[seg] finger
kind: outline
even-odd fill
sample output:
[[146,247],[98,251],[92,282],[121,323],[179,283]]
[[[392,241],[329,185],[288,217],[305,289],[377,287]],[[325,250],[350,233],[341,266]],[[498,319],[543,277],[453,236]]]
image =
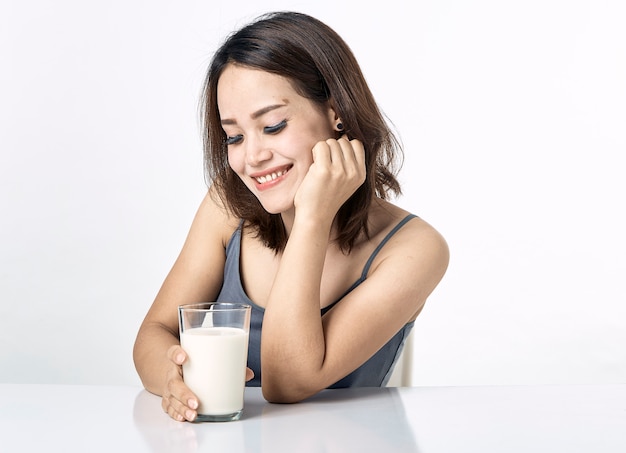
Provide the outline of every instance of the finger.
[[[194,396],[185,396],[180,399],[170,394],[168,397],[163,397],[162,404],[165,411],[173,418],[180,421],[186,420],[193,421],[197,416],[197,409],[198,405],[197,400]],[[184,403],[185,400],[188,403]]]
[[323,142],[319,142],[316,146],[317,156],[317,160],[313,159],[321,164],[326,164],[330,169],[330,165],[341,166],[337,168],[344,168],[344,159],[341,142],[349,143],[346,139],[342,138],[338,139],[334,139],[330,138]]
[[183,414],[186,409],[181,409],[180,402],[176,403],[176,399],[174,398],[164,396],[161,402],[161,406],[166,413],[175,420],[180,422],[185,421],[185,417]]
[[352,164],[355,160],[355,156],[354,151],[352,145],[350,141],[344,138],[337,139],[338,151],[341,155],[343,161],[348,164]]
[[341,157],[345,173],[350,179],[354,178],[362,182],[365,176],[364,151],[361,141],[355,140],[350,141],[342,138],[337,141],[341,153]]
[[254,377],[254,373],[252,369],[248,368],[246,368],[246,375],[245,380],[248,381],[252,380]]
[[329,143],[330,139],[326,141],[320,141],[314,146],[312,151],[313,155],[313,161],[315,164],[319,164],[323,166],[331,165],[331,152]]
[[363,160],[364,156],[364,149],[362,144],[358,139],[349,140],[343,137],[337,140],[337,142],[339,145],[343,156],[345,161]]
[[197,415],[196,411],[199,405],[199,401],[197,397],[184,383],[182,380],[172,385],[173,390],[172,394],[176,396],[176,400],[174,403],[176,410],[183,414],[187,420],[192,421]]
[[197,397],[184,382],[182,375],[180,372],[181,367],[177,367],[176,371],[171,371],[168,375],[167,387],[164,393],[162,403],[163,407],[168,414],[177,420],[186,419],[193,422],[197,415],[196,411],[199,405],[199,401]]
[[182,365],[186,360],[187,356],[185,352],[180,345],[173,345],[168,349],[167,353],[167,357],[173,362],[178,365]]
[[360,140],[354,139],[350,141],[350,142],[355,157],[360,166],[365,167],[365,152],[363,144]]
[[330,139],[326,141],[330,149],[330,156],[332,164],[342,165],[340,166],[345,167],[346,158],[344,149],[344,146],[350,146],[348,140],[344,138],[336,139]]
[[366,169],[365,149],[361,141],[354,139],[350,141],[352,154],[355,161],[357,170],[360,176],[363,180],[365,179]]

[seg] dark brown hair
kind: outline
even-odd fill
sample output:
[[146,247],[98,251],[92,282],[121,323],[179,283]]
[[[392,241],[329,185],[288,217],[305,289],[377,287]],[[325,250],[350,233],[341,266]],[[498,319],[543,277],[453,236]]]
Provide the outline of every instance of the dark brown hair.
[[205,81],[201,107],[202,111],[204,150],[207,177],[225,206],[238,218],[244,219],[265,245],[277,252],[284,248],[287,238],[280,214],[269,214],[229,166],[225,132],[222,128],[217,103],[217,86],[220,75],[229,63],[262,70],[287,78],[300,95],[322,107],[331,101],[349,139],[359,139],[364,145],[366,158],[366,180],[338,211],[336,218],[338,233],[337,244],[348,253],[360,233],[368,234],[368,209],[375,195],[386,200],[391,192],[397,196],[402,192],[395,176],[396,154],[402,151],[399,142],[388,126],[375,101],[352,51],[337,33],[319,20],[304,14],[292,12],[278,12],[264,15],[228,37],[213,57]]

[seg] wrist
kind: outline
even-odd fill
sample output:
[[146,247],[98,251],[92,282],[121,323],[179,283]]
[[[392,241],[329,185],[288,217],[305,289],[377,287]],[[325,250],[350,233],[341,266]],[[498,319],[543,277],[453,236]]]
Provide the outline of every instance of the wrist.
[[327,240],[331,230],[334,218],[333,217],[309,211],[301,211],[296,213],[293,225],[292,234],[296,231],[309,235],[319,235],[323,234],[326,240]]

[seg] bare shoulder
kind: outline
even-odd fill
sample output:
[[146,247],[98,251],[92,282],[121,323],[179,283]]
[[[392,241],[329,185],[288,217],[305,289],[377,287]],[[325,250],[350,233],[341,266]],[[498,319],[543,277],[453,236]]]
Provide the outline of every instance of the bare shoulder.
[[[374,235],[385,235],[396,227],[398,229],[389,240],[385,248],[391,249],[398,248],[405,248],[409,250],[417,251],[421,250],[441,253],[443,258],[447,258],[448,252],[448,247],[445,238],[430,224],[426,220],[399,207],[387,202],[381,202],[372,212],[373,221],[372,223]],[[375,236],[370,240],[376,240]]]
[[[404,276],[406,280],[419,284],[410,286],[420,289],[421,297],[426,297],[436,286],[443,277],[447,269],[449,261],[449,248],[447,242],[440,232],[425,220],[417,216],[405,222],[388,240],[373,263],[371,274],[378,272],[389,275]],[[387,202],[382,209],[382,213],[377,214],[381,231],[380,235],[387,234],[403,220],[410,216],[408,212]]]
[[214,188],[210,187],[200,205],[193,222],[189,239],[193,239],[197,234],[206,239],[208,238],[219,239],[223,246],[225,247],[228,241],[239,224],[239,220],[233,216],[220,199]]
[[443,236],[430,224],[421,217],[417,216],[406,223],[403,227],[398,230],[397,236],[398,244],[410,251],[420,253],[424,253],[428,254],[433,253],[443,259],[447,262],[449,253],[447,243]]
[[442,277],[446,270],[449,262],[449,248],[446,240],[435,228],[422,218],[416,217],[406,224],[405,234],[399,236],[399,242],[406,251],[416,258],[413,264],[419,267],[424,264],[428,264],[433,273]]
[[[175,263],[173,271],[178,283],[187,279],[198,281],[199,280],[210,282],[215,285],[221,282],[223,265],[225,258],[225,249],[233,233],[238,226],[238,222],[220,201],[213,189],[209,189],[199,206],[179,256]],[[220,268],[220,272],[215,271]]]

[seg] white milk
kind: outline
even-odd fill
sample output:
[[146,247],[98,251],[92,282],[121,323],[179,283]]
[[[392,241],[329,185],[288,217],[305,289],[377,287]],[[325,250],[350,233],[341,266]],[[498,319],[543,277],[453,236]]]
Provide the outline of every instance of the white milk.
[[183,366],[183,377],[186,384],[199,398],[198,414],[215,415],[221,415],[230,414],[242,410],[248,345],[248,334],[242,329],[227,327],[200,327],[188,329],[181,334],[181,345],[188,355],[188,359]]

